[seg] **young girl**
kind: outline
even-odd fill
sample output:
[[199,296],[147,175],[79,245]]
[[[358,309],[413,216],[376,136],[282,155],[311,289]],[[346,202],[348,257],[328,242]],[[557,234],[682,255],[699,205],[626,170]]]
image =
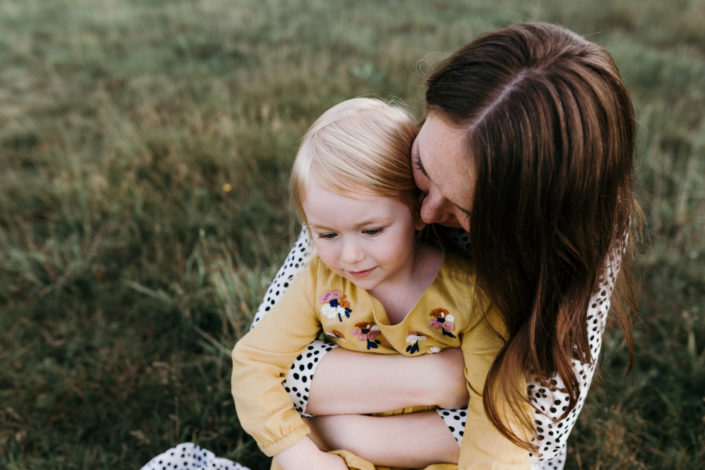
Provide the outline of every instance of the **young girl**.
[[[233,349],[232,391],[241,425],[254,437],[263,452],[273,457],[284,468],[375,468],[370,462],[346,450],[333,455],[322,452],[309,436],[310,431],[281,384],[292,363],[321,332],[339,347],[353,351],[410,356],[438,353],[445,348],[462,348],[469,399],[467,422],[473,427],[472,437],[464,440],[462,446],[472,448],[472,453],[487,457],[487,467],[528,468],[528,452],[509,441],[485,416],[481,394],[489,368],[502,347],[504,327],[497,312],[474,286],[467,260],[442,252],[438,247],[417,241],[417,231],[424,227],[418,216],[419,195],[413,180],[409,155],[417,129],[411,117],[403,110],[377,100],[359,98],[340,103],[323,114],[307,132],[295,160],[291,179],[292,197],[318,253],[293,280],[275,306]],[[525,389],[524,378],[517,376],[516,387]],[[399,412],[416,412],[429,407],[414,407]],[[426,468],[444,468],[442,464]]]

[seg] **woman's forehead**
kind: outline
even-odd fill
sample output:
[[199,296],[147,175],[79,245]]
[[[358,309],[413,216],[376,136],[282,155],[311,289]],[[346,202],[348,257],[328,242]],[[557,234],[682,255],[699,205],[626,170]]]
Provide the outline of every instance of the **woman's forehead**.
[[475,172],[468,155],[467,136],[467,128],[453,123],[438,112],[428,114],[418,135],[414,150],[431,180],[443,193],[446,198],[460,205],[466,201],[469,195],[465,194],[469,182],[474,181]]

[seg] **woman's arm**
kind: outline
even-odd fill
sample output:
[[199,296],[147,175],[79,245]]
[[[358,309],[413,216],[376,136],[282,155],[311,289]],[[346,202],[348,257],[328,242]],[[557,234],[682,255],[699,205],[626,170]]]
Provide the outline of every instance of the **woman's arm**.
[[[533,462],[549,462],[555,458],[560,460],[565,453],[568,437],[576,422],[587,396],[596,367],[602,345],[603,336],[615,283],[620,270],[623,253],[627,239],[613,248],[605,263],[598,290],[592,296],[587,314],[588,331],[592,362],[585,364],[573,359],[573,368],[579,383],[579,394],[576,406],[572,412],[561,418],[569,402],[569,396],[559,390],[564,387],[560,377],[556,375],[548,381],[529,376],[527,380],[528,394],[535,411],[534,422],[537,430],[532,441],[539,453],[531,456]],[[544,386],[540,383],[554,383],[553,390]]]

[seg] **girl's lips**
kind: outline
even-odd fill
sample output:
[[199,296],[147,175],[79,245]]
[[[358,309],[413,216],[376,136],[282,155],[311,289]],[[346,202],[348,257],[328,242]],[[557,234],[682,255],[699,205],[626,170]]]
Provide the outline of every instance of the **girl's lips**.
[[363,271],[352,272],[354,271],[349,271],[350,275],[356,278],[361,278],[365,277],[371,273],[375,268],[371,268]]

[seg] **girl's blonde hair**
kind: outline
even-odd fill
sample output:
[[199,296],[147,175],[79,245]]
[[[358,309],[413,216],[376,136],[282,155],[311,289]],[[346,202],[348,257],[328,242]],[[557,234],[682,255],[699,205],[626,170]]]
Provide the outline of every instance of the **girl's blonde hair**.
[[306,222],[303,206],[308,189],[313,183],[326,190],[340,193],[364,193],[397,198],[408,205],[415,217],[418,213],[419,192],[414,183],[410,160],[410,152],[418,127],[411,115],[402,107],[371,98],[354,98],[340,103],[327,110],[317,119],[304,135],[293,165],[290,181],[291,197],[302,220]]

